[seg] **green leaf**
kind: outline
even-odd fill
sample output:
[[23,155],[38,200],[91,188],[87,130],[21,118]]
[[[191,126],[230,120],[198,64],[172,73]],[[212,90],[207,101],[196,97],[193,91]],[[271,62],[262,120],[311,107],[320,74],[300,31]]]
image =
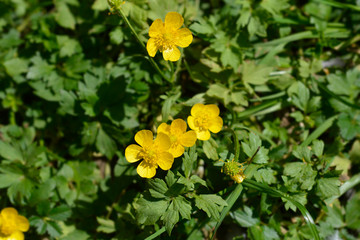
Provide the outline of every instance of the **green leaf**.
[[14,58],[4,62],[3,64],[7,73],[8,74],[13,77],[17,76],[28,71],[28,61],[24,59],[20,58]]
[[242,76],[242,80],[246,83],[257,85],[265,84],[268,81],[270,72],[272,71],[272,67],[267,67],[260,65],[255,65],[255,62],[245,62],[243,63]]
[[[294,200],[303,205],[306,205],[307,202],[306,193],[302,192],[298,193],[295,193],[290,195]],[[294,204],[294,202],[289,200],[288,198],[282,198],[282,201],[285,202],[285,208],[286,210],[291,209],[295,212],[297,208],[296,204]]]
[[103,154],[109,159],[111,159],[115,153],[117,149],[117,147],[115,141],[110,137],[108,135],[102,128],[99,128],[99,130],[98,134],[96,138],[96,146],[102,154]]
[[95,1],[92,6],[91,8],[95,10],[103,11],[107,9],[108,9],[109,6],[106,0],[95,0]]
[[236,71],[240,63],[239,59],[241,54],[236,48],[230,47],[226,47],[224,51],[222,51],[220,58],[221,61],[224,67],[229,66],[230,66]]
[[261,221],[257,218],[254,218],[252,217],[253,213],[252,209],[246,206],[244,206],[244,210],[237,210],[231,213],[230,214],[233,219],[241,226],[246,228],[251,227],[256,225]]
[[254,173],[254,176],[257,182],[261,182],[269,184],[276,183],[275,172],[274,170],[267,168],[262,168]]
[[0,175],[0,189],[2,188],[6,188],[16,183],[19,183],[21,178],[23,175],[14,174],[12,173],[3,173],[1,174]]
[[46,225],[46,229],[50,236],[55,237],[53,238],[59,237],[62,233],[60,226],[55,222],[51,221],[48,221]]
[[168,188],[166,184],[163,180],[156,178],[155,179],[151,179],[148,183],[150,188],[149,191],[152,197],[157,198],[164,198],[166,197],[165,194],[168,190]]
[[102,218],[101,217],[97,217],[96,219],[100,226],[98,226],[96,230],[97,232],[112,233],[116,231],[115,224],[114,220]]
[[317,190],[316,194],[322,198],[328,198],[333,196],[337,196],[340,194],[339,190],[340,182],[338,178],[322,178],[318,180],[317,185]]
[[82,51],[82,50],[81,46],[77,40],[69,38],[68,36],[62,35],[57,35],[56,37],[58,44],[60,48],[60,57],[72,56],[73,55]]
[[291,162],[293,163],[288,163],[284,165],[284,175],[292,177],[291,179],[287,180],[288,179],[283,177],[284,182],[285,180],[285,185],[287,186],[290,191],[297,191],[297,186],[300,185],[300,188],[304,190],[311,190],[313,186],[315,183],[315,179],[317,175],[317,172],[313,170],[311,166],[308,164],[301,162]]
[[6,159],[14,161],[24,161],[22,154],[18,149],[14,147],[7,143],[0,140],[0,156],[1,156],[5,159]]
[[119,27],[116,28],[112,31],[110,33],[110,39],[113,44],[117,44],[118,45],[122,43],[124,39],[124,34],[121,28]]
[[196,145],[193,146],[189,148],[189,151],[185,152],[184,153],[183,162],[183,166],[186,179],[187,177],[188,179],[193,169],[193,166],[194,164],[197,160],[197,156],[198,156],[196,152]]
[[48,64],[47,61],[42,59],[40,55],[35,55],[31,60],[31,61],[33,64],[29,69],[29,70],[26,77],[29,79],[39,79],[50,75],[54,68],[54,66]]
[[311,150],[307,147],[303,146],[296,146],[292,152],[295,157],[301,160],[309,162],[311,161],[312,154]]
[[59,25],[65,28],[68,28],[74,30],[75,28],[75,18],[71,12],[68,6],[65,2],[59,1],[61,2],[57,1],[55,3],[57,12],[56,10],[55,18]]
[[315,139],[312,143],[312,150],[317,157],[319,157],[323,155],[324,146],[325,146],[324,142],[321,140]]
[[65,205],[61,205],[61,206],[54,208],[49,212],[48,217],[54,220],[61,221],[65,221],[71,216],[72,212],[70,208],[69,207]]
[[218,160],[219,158],[218,154],[216,149],[217,149],[218,146],[216,142],[211,137],[208,141],[204,141],[203,145],[203,149],[206,156],[210,159],[214,160]]
[[225,205],[226,206],[227,206],[227,202],[222,199],[221,197],[214,194],[203,194],[199,195],[195,195],[195,205],[200,209],[206,212],[208,216],[208,217],[212,217],[216,220],[220,220],[220,213]]
[[354,138],[357,134],[360,134],[360,114],[346,113],[341,113],[339,116],[337,123],[340,129],[340,132],[341,136],[348,140],[350,140]]
[[347,202],[346,207],[346,213],[345,217],[347,226],[352,229],[356,230],[360,224],[360,210],[359,212],[360,206],[360,200],[359,195],[355,195]]
[[165,213],[162,218],[165,224],[165,227],[169,235],[171,235],[171,232],[176,223],[179,221],[179,213],[176,209],[175,211],[174,202],[171,202],[171,203]]
[[190,202],[185,199],[185,198],[181,196],[177,196],[173,201],[174,205],[174,209],[180,213],[182,217],[182,218],[189,219],[190,221],[191,217],[191,212],[192,208]]
[[167,207],[168,209],[168,201],[162,200],[155,200],[157,201],[152,200],[148,200],[144,198],[140,198],[135,204],[136,214],[136,220],[137,220],[139,224],[150,225],[151,225],[157,222],[161,216],[165,214]]

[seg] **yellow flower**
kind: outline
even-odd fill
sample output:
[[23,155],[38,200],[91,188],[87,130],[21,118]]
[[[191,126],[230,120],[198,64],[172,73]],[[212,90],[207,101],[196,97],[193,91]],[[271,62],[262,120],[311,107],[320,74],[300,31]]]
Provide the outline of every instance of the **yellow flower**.
[[220,113],[219,109],[216,105],[212,104],[206,105],[199,103],[193,106],[191,110],[191,116],[189,116],[187,120],[190,128],[196,131],[198,140],[207,140],[210,138],[210,134],[209,130],[214,133],[218,133],[221,129],[223,125],[223,121],[219,114]]
[[170,137],[171,142],[171,146],[169,150],[169,154],[170,152],[174,157],[175,158],[179,157],[184,153],[185,149],[184,147],[190,147],[194,145],[197,139],[196,133],[195,132],[191,130],[186,132],[187,126],[185,121],[181,119],[177,119],[173,121],[172,121],[171,125],[169,125],[165,123],[160,124],[160,125],[157,130],[158,133],[164,133]]
[[189,46],[193,39],[191,31],[187,28],[180,28],[183,24],[184,20],[182,16],[178,13],[174,12],[169,12],[165,18],[165,23],[160,19],[156,19],[152,24],[149,29],[149,34],[150,38],[147,43],[146,47],[149,55],[153,58],[158,50],[163,53],[163,58],[166,60],[175,61],[179,60],[180,56],[180,52],[177,46],[184,48]]
[[142,130],[135,134],[135,141],[140,145],[133,144],[129,145],[125,150],[125,156],[128,162],[132,163],[143,159],[143,161],[139,164],[137,168],[137,172],[141,177],[148,178],[152,178],[156,173],[156,169],[159,165],[163,170],[169,170],[172,166],[174,159],[173,155],[168,152],[171,145],[170,138],[166,134],[162,133],[158,134],[155,140],[153,138],[153,133],[149,130]]
[[18,215],[18,213],[16,209],[9,207],[10,208],[5,208],[1,210],[0,217],[0,240],[24,240],[24,236],[23,232],[24,232],[28,231],[29,227],[29,223],[27,219],[23,216]]

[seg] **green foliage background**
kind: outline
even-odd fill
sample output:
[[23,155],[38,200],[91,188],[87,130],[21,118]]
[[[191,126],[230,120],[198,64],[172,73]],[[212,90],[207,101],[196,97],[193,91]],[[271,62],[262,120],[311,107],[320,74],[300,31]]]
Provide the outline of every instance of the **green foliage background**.
[[[0,8],[0,208],[13,206],[31,221],[31,229],[26,235],[26,239],[56,239],[67,240],[98,239],[143,239],[147,237],[165,239],[198,239],[211,238],[218,227],[217,239],[314,239],[314,230],[321,238],[338,239],[358,239],[360,226],[360,173],[360,75],[359,60],[360,2],[352,0],[339,1],[325,0],[298,1],[294,0],[213,0],[209,1],[171,0],[128,0],[121,7],[143,42],[147,42],[149,25],[157,18],[163,19],[168,11],[176,11],[184,16],[185,24],[194,34],[194,42],[183,51],[182,58],[173,67],[158,54],[154,59],[170,82],[155,70],[123,19],[118,14],[110,14],[107,0],[86,1],[82,0],[1,0]],[[160,123],[175,118],[187,119],[192,105],[199,102],[219,104],[224,122],[223,131],[187,150],[183,158],[177,158],[170,172],[159,171],[153,180],[141,179],[136,172],[136,164],[129,164],[124,157],[124,149],[131,143],[136,132],[142,129],[155,130]],[[240,143],[239,161],[243,162],[259,151],[245,171],[247,179],[242,185],[235,184],[228,176],[221,174],[222,160],[234,158],[234,139],[229,129],[233,129]],[[302,208],[308,211],[314,222],[301,214]]]

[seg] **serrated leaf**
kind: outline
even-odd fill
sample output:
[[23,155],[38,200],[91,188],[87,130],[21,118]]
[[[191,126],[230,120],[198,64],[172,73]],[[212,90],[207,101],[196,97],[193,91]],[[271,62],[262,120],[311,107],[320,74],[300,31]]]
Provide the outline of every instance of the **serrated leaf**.
[[60,226],[55,222],[51,221],[48,221],[46,225],[46,229],[50,236],[55,237],[53,238],[59,237],[62,233]]
[[178,211],[181,214],[182,218],[189,219],[191,218],[191,212],[192,208],[190,202],[185,199],[185,198],[181,196],[177,196],[173,201],[174,205],[174,209]]
[[328,198],[333,196],[337,196],[340,194],[339,190],[340,182],[338,178],[322,178],[317,181],[317,184],[316,188],[317,190],[316,194],[321,197],[324,198]]
[[220,212],[222,211],[223,207],[228,205],[227,204],[225,200],[224,200],[219,196],[212,194],[203,194],[199,195],[195,195],[195,205],[200,209],[201,209],[207,213],[208,217],[212,217],[216,220],[219,220],[220,216]]
[[263,169],[260,169],[254,173],[254,178],[255,176],[256,181],[265,183],[269,184],[276,183],[276,179],[274,175],[274,170],[266,168],[261,168]]
[[14,161],[24,161],[22,154],[18,149],[7,143],[0,140],[0,156],[1,156],[5,159],[11,160]]
[[61,221],[65,221],[71,216],[72,212],[70,208],[69,207],[65,205],[61,205],[61,206],[54,208],[49,212],[48,217],[54,220]]
[[230,215],[235,221],[239,223],[240,226],[245,227],[251,227],[259,223],[260,222],[259,219],[255,218],[252,217],[253,213],[252,209],[246,206],[244,206],[244,210],[237,210],[233,212],[230,213]]
[[255,62],[244,62],[243,65],[242,76],[242,80],[246,83],[257,85],[265,84],[268,81],[270,72],[272,71],[272,68],[259,65],[255,65]]
[[139,224],[150,225],[151,225],[157,222],[161,216],[165,213],[167,208],[168,208],[168,201],[162,200],[148,200],[144,198],[140,198],[136,203],[134,207],[135,207],[136,211],[136,220],[137,220]]
[[148,183],[150,188],[149,190],[152,197],[159,198],[165,198],[165,194],[168,190],[168,188],[166,184],[163,180],[157,178],[150,180]]
[[216,148],[217,150],[217,145],[215,141],[212,139],[207,140],[209,141],[204,141],[203,145],[203,149],[206,156],[210,159],[214,160],[218,160],[219,158],[218,154]]
[[174,202],[171,202],[171,203],[165,213],[162,218],[165,224],[165,227],[169,235],[171,235],[171,232],[176,223],[179,221],[179,213],[176,209],[175,211]]
[[312,150],[317,157],[319,157],[323,155],[324,146],[324,142],[321,140],[320,140],[317,139],[312,142]]

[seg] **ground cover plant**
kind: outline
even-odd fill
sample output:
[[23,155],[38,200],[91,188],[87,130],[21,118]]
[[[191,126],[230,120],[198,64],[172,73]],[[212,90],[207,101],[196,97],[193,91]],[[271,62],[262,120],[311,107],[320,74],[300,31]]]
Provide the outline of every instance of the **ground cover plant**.
[[200,1],[196,0],[93,0],[1,0],[0,8],[0,239],[48,239],[71,240],[102,239],[359,239],[360,227],[360,64],[359,56],[360,1],[348,0],[223,0]]

